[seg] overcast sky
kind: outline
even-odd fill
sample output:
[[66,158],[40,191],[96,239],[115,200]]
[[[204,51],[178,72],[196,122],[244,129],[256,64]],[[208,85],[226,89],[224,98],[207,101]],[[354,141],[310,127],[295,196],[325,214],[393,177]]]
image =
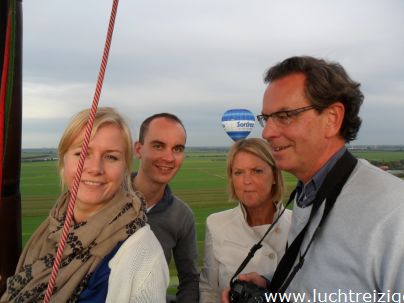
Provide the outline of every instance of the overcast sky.
[[[264,90],[263,73],[272,65],[292,55],[309,55],[341,62],[353,79],[361,83],[366,98],[361,110],[363,122],[358,138],[353,144],[404,144],[404,0],[285,0],[281,1],[263,0],[122,0],[119,5],[110,56],[99,106],[114,106],[129,120],[135,138],[138,134],[138,126],[144,118],[152,114],[165,111],[177,114],[184,122],[187,129],[189,146],[229,146],[232,142],[221,127],[221,116],[227,110],[233,108],[246,108],[259,115]],[[24,0],[23,5],[24,44],[23,73],[23,147],[56,147],[67,121],[77,111],[91,106],[104,44],[112,2],[104,0],[34,0]],[[250,135],[258,138],[262,132],[258,124]]]

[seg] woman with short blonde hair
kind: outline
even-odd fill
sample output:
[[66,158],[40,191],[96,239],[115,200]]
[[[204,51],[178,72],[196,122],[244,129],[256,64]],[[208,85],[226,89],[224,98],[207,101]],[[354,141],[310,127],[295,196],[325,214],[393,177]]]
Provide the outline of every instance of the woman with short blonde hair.
[[227,158],[227,176],[228,180],[229,194],[230,198],[236,201],[238,200],[235,191],[232,176],[232,170],[234,159],[237,153],[241,151],[249,153],[256,156],[267,163],[271,167],[273,171],[274,177],[274,183],[272,186],[272,200],[275,203],[280,203],[284,193],[284,182],[281,170],[276,167],[268,142],[263,139],[257,138],[249,138],[251,139],[240,140],[234,143],[228,153]]
[[[228,152],[227,161],[227,174],[230,199],[239,202],[235,208],[209,215],[206,223],[205,250],[203,266],[200,278],[200,303],[213,303],[220,302],[220,293],[224,288],[229,286],[232,277],[249,252],[251,247],[259,241],[274,221],[282,212],[284,207],[281,202],[284,190],[284,183],[281,172],[275,165],[269,145],[264,139],[252,138],[236,141]],[[290,225],[291,212],[287,209],[280,218],[270,233],[263,240],[261,249],[258,250],[241,273],[256,272],[266,275],[270,279],[284,252]]]

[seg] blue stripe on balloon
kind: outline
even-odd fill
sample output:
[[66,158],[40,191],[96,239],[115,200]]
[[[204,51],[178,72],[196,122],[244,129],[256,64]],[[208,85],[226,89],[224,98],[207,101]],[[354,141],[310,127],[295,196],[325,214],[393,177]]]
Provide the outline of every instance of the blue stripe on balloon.
[[222,121],[241,120],[255,121],[255,117],[249,110],[241,109],[234,109],[227,111],[223,114],[222,119]]
[[234,141],[246,138],[249,135],[250,131],[242,132],[244,131],[237,131],[239,132],[235,131],[237,132],[227,132],[227,133]]

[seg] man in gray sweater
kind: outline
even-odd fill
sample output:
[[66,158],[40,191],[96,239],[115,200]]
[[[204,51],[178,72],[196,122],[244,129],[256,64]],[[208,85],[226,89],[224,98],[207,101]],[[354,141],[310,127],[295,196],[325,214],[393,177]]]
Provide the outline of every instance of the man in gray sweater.
[[199,279],[195,223],[194,216],[191,209],[182,201],[172,193],[168,184],[174,177],[182,165],[186,140],[186,131],[180,119],[173,114],[161,113],[149,117],[143,121],[139,133],[139,139],[135,144],[135,155],[141,161],[138,173],[133,175],[132,183],[135,190],[142,192],[146,200],[148,222],[159,241],[169,264],[173,255],[178,274],[179,283],[176,298],[178,303],[189,303],[198,302],[199,290]]
[[[347,151],[345,144],[355,139],[362,123],[358,113],[364,98],[359,84],[351,79],[340,64],[310,57],[292,57],[270,68],[265,77],[268,86],[264,94],[262,113],[256,117],[263,127],[262,135],[271,145],[276,164],[282,169],[296,176],[298,180],[296,195],[291,197],[294,202],[292,220],[286,252],[279,264],[270,283],[256,273],[240,275],[239,280],[252,282],[272,291],[272,298],[280,299],[279,294],[287,295],[288,301],[297,302],[404,302],[404,182],[361,159],[356,159]],[[222,302],[228,302],[228,291],[222,293]],[[265,300],[271,303],[268,291]]]

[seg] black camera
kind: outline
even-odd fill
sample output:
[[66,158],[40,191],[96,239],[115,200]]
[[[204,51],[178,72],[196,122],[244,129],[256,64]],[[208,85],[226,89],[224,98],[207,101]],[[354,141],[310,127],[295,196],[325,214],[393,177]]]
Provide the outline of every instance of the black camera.
[[256,285],[252,283],[241,281],[237,279],[232,282],[230,293],[230,303],[260,303],[267,302],[266,297],[265,299],[265,294],[267,290]]
[[[230,280],[230,303],[256,303],[273,302],[272,297],[267,295],[267,294],[272,292],[270,290],[260,287],[252,283],[247,282],[236,279],[237,275],[241,273],[248,263],[254,256],[255,252],[262,247],[261,243],[273,228],[276,224],[285,211],[286,206],[273,222],[260,240],[260,241],[255,244],[251,247],[250,251],[237,270]],[[291,198],[288,203],[293,200]]]

